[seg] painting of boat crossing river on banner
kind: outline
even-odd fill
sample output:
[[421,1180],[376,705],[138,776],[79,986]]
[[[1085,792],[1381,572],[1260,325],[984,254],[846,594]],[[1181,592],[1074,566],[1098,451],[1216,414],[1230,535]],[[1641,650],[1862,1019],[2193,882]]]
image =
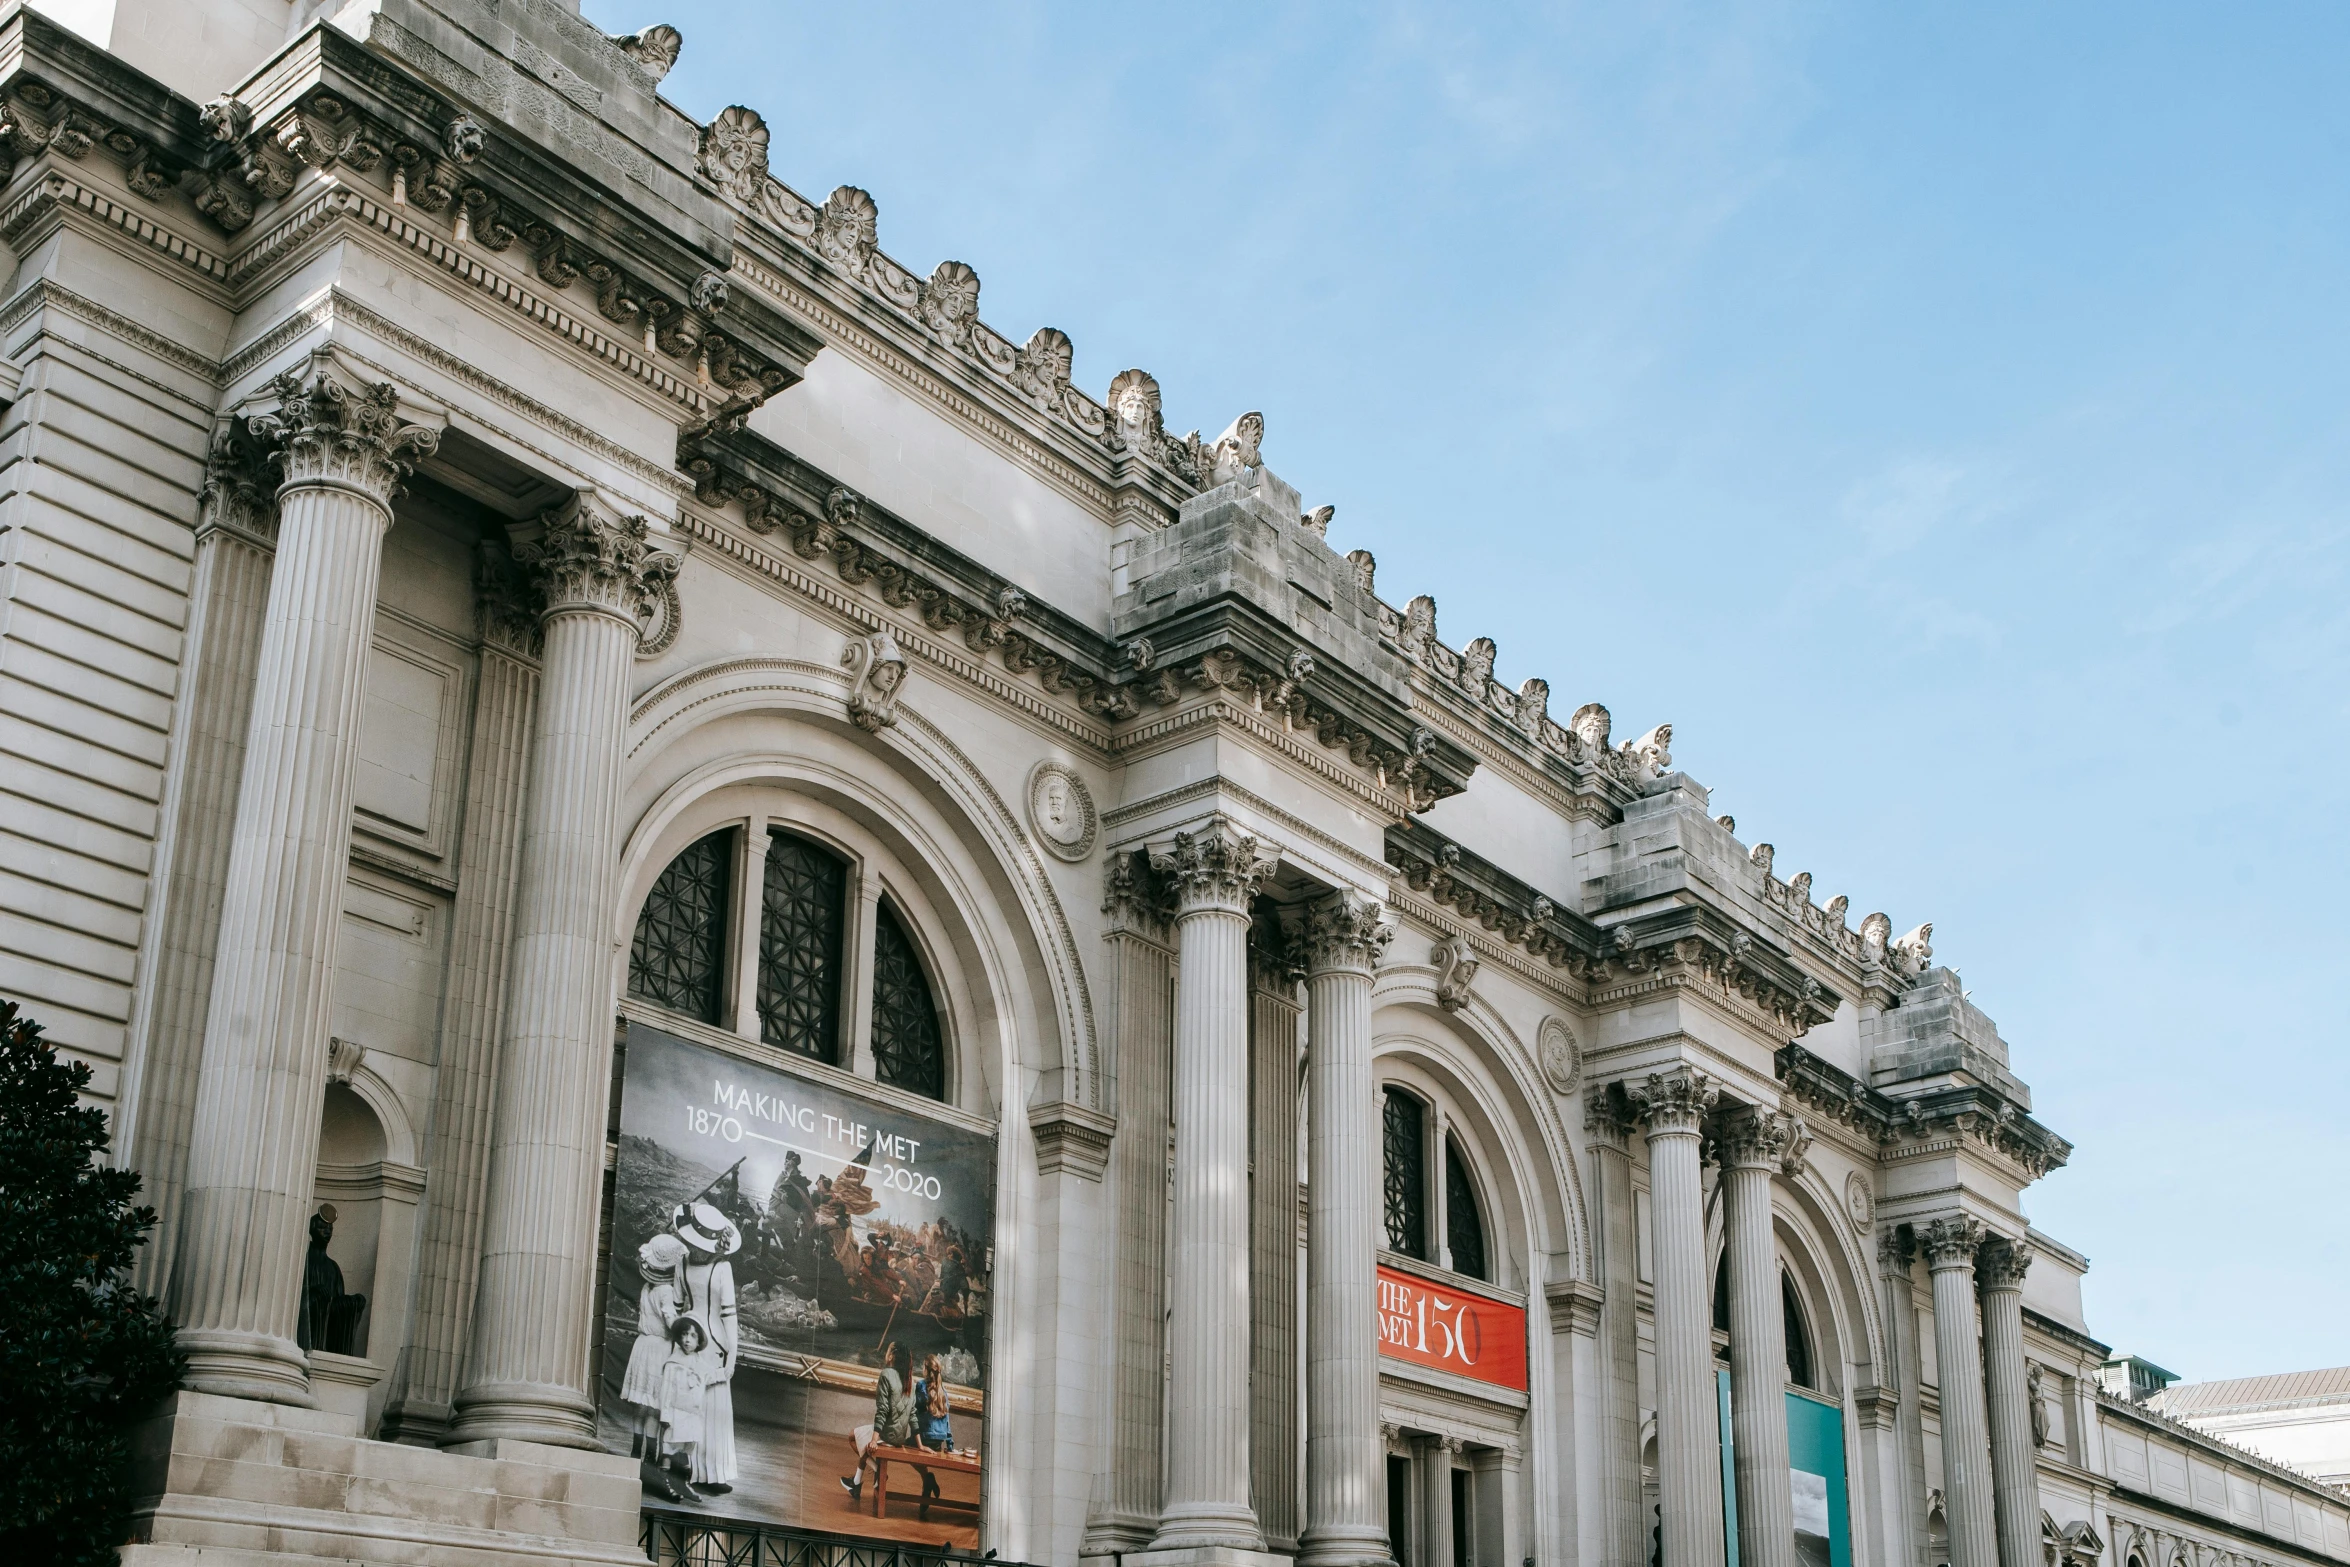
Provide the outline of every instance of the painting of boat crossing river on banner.
[[976,1548],[981,1503],[996,1147],[993,1138],[961,1125],[696,1044],[632,1021],[626,1036],[599,1393],[599,1436],[608,1450],[640,1458],[647,1506],[881,1538]]

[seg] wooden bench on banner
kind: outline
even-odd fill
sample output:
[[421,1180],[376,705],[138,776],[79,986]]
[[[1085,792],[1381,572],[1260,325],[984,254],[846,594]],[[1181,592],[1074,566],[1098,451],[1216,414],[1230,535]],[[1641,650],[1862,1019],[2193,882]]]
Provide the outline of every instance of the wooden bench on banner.
[[[975,1453],[962,1453],[876,1443],[865,1456],[874,1464],[873,1513],[876,1518],[884,1516],[887,1502],[890,1468],[893,1463],[910,1466],[925,1474],[940,1471],[977,1475],[981,1469],[981,1458]],[[945,1498],[934,1498],[925,1492],[920,1498],[918,1517],[926,1521],[933,1501],[945,1502]],[[971,1504],[955,1502],[945,1504],[959,1506]]]

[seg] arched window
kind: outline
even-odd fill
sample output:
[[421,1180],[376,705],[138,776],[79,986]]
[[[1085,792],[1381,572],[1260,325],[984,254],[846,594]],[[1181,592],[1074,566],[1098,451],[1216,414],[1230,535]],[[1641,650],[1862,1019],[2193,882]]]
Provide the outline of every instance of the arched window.
[[[1814,1361],[1808,1324],[1799,1293],[1790,1274],[1782,1269],[1780,1276],[1786,1382],[1788,1386],[1817,1390]],[[1712,1310],[1713,1328],[1724,1335],[1731,1331],[1730,1295],[1731,1283],[1728,1259],[1725,1255],[1715,1271]],[[1736,1347],[1734,1343],[1721,1352],[1727,1357],[1735,1357]]]
[[[845,848],[805,830],[771,825],[776,818],[757,816],[694,840],[663,868],[647,893],[634,934],[628,982],[629,997],[698,1022],[755,1036],[762,1044],[830,1065],[852,1068],[892,1087],[946,1102],[953,1085],[950,990],[927,962],[940,945],[917,940],[925,905],[883,881],[883,864],[857,855],[857,838],[844,833]],[[867,994],[851,994],[851,974]]]
[[757,1004],[762,1040],[771,1045],[832,1064],[839,1059],[842,935],[845,918],[846,866],[841,858],[819,844],[792,833],[772,829],[766,857],[762,898]]
[[1781,1275],[1782,1309],[1785,1343],[1787,1385],[1808,1389],[1816,1389],[1811,1341],[1800,1297],[1790,1276],[1783,1271]]
[[1384,1189],[1386,1234],[1389,1250],[1420,1260],[1427,1260],[1426,1110],[1418,1098],[1391,1088],[1383,1094]]
[[1488,1278],[1484,1227],[1474,1186],[1457,1140],[1447,1136],[1445,1149],[1446,1241],[1452,1270],[1481,1281]]
[[663,1008],[711,1024],[719,1023],[725,976],[732,831],[724,830],[702,837],[677,855],[656,879],[643,905],[633,938],[628,985],[630,994]]
[[939,1017],[917,949],[886,900],[876,910],[872,1042],[875,1076],[882,1082],[933,1098],[945,1097],[945,1056]]

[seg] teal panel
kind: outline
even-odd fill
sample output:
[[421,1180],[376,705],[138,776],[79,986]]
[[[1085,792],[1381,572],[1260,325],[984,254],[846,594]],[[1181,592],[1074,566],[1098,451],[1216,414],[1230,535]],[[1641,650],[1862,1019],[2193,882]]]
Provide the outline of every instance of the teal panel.
[[1730,1374],[1727,1369],[1717,1368],[1718,1421],[1727,1562],[1726,1567],[1739,1567],[1739,1539]]
[[1852,1567],[1843,1416],[1842,1407],[1790,1390],[1786,1395],[1790,1461],[1796,1502],[1798,1558],[1803,1567]]

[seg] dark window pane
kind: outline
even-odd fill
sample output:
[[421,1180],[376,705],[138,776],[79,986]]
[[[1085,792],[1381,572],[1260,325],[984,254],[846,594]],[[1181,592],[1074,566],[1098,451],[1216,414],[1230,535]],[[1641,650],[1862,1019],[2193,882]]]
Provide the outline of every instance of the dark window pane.
[[846,864],[824,847],[793,834],[773,830],[765,863],[757,1000],[762,1039],[769,1044],[829,1063],[837,1061]]
[[941,1100],[946,1093],[944,1047],[937,1010],[915,946],[886,901],[877,908],[872,1035],[875,1075],[880,1081]]
[[633,937],[628,986],[631,995],[709,1024],[719,1024],[725,966],[732,830],[721,830],[688,846],[661,872],[647,896]]
[[1790,1386],[1816,1390],[1810,1341],[1799,1298],[1790,1278],[1784,1272],[1781,1276],[1787,1379]]
[[1421,1260],[1427,1260],[1426,1183],[1424,1140],[1424,1110],[1418,1099],[1392,1089],[1384,1094],[1383,1123],[1385,1175],[1385,1225],[1389,1250]]
[[1473,1185],[1457,1143],[1447,1138],[1445,1171],[1447,1240],[1453,1271],[1478,1279],[1488,1281],[1485,1236]]

